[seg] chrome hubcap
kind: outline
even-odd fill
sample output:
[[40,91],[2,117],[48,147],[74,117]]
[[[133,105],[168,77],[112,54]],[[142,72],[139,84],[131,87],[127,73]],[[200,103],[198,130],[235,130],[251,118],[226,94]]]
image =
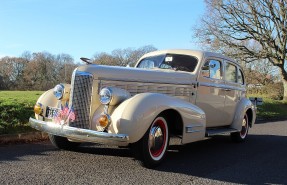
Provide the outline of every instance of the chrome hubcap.
[[156,127],[152,127],[151,129],[149,143],[151,153],[156,155],[156,153],[160,152],[162,145],[163,147],[164,141],[164,136],[162,130],[159,126],[154,126]]
[[167,144],[167,126],[165,120],[162,118],[158,118],[158,119],[154,121],[150,130],[149,135],[148,145],[150,154],[151,156],[154,160],[158,160],[161,159],[161,158],[165,152]]

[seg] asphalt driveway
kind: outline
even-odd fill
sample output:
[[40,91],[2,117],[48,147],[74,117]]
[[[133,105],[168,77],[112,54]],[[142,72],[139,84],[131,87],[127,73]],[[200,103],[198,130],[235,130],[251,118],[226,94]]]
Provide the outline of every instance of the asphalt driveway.
[[275,122],[262,122],[254,126],[250,131],[248,141],[244,143],[238,144],[232,143],[228,136],[218,136],[213,138],[183,146],[171,146],[165,162],[159,167],[153,170],[147,169],[139,165],[137,161],[133,158],[133,154],[129,149],[90,144],[85,144],[76,151],[69,151],[57,150],[48,142],[44,142],[29,144],[5,145],[0,146],[0,184],[222,184],[226,183],[247,184],[287,184],[287,121],[279,121]]

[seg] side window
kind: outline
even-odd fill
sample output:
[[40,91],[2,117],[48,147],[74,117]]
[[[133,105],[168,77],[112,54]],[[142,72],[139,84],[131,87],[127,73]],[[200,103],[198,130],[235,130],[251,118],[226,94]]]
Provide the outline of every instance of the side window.
[[204,77],[216,79],[221,79],[221,63],[219,61],[215,60],[210,60],[208,61],[204,64],[204,65],[201,70],[201,75]]
[[237,81],[237,77],[236,68],[237,70],[236,66],[229,63],[226,63],[225,72],[225,80],[227,81],[236,83]]
[[138,67],[139,68],[144,68],[149,69],[154,68],[154,61],[146,59],[147,60],[143,60]]
[[238,83],[243,84],[244,84],[244,77],[243,73],[241,69],[239,69],[238,72]]

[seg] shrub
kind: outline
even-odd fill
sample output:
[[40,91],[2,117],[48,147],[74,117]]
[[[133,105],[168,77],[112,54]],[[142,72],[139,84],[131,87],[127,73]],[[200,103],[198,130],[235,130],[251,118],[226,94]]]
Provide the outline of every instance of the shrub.
[[269,99],[278,100],[282,100],[283,98],[283,85],[280,81],[279,83],[272,83],[264,86],[258,87],[248,88],[247,93],[250,94],[255,94],[265,96],[271,98]]

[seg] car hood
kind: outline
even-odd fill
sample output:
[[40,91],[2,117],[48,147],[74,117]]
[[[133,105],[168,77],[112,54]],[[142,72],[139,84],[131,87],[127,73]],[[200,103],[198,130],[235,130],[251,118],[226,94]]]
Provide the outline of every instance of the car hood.
[[192,73],[180,71],[165,70],[159,69],[144,69],[125,67],[109,66],[90,64],[92,65],[86,65],[80,66],[75,70],[80,71],[87,72],[92,74],[94,78],[94,80],[107,80],[126,81],[141,82],[156,83],[179,84],[190,84],[195,81],[196,76]]

